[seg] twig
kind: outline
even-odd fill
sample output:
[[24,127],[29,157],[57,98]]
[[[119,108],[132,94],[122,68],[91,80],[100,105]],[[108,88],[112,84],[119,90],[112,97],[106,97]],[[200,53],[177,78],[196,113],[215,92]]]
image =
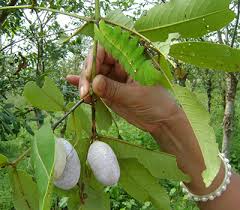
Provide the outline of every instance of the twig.
[[[92,92],[92,101],[91,105],[92,115],[92,134],[91,141],[93,141],[95,140],[97,135],[96,126],[96,110],[95,103],[97,98],[93,91]],[[98,42],[95,38],[94,40],[93,55],[92,71],[91,74],[91,80],[92,82],[96,75],[96,62],[97,58]],[[97,25],[98,25],[100,18],[100,4],[99,0],[95,0],[95,20]]]
[[[52,36],[61,34],[62,33],[64,32],[58,32],[57,33],[53,33],[46,35],[36,37],[32,35],[21,39],[19,40],[12,41],[12,42],[5,46],[1,49],[0,48],[0,52],[4,51],[6,48],[11,47],[11,46],[23,41],[27,39],[34,38],[34,37],[38,39],[40,38],[44,38]],[[64,30],[65,33],[66,32],[73,31],[79,28],[80,27],[76,27],[76,28]]]
[[16,160],[11,163],[8,164],[12,166],[15,167],[16,167],[16,166],[24,157],[28,155],[31,150],[31,148],[29,148],[19,156]]
[[231,45],[232,49],[234,46],[235,40],[237,36],[237,32],[239,23],[240,15],[240,0],[238,0],[238,6],[237,17],[235,26],[232,40]]
[[33,10],[32,9],[48,11],[55,13],[56,13],[72,17],[85,21],[93,22],[93,19],[92,19],[88,17],[83,16],[79,16],[79,15],[66,12],[60,11],[55,9],[40,7],[34,7],[31,5],[22,5],[18,6],[12,6],[0,7],[0,11],[3,10],[7,10],[24,9],[29,9]]
[[[4,22],[7,18],[9,14],[9,12],[7,11],[3,11],[5,12],[1,13],[0,18],[0,28]],[[9,4],[8,5],[8,6],[12,6],[16,5],[18,0],[11,0]]]
[[73,112],[83,103],[84,103],[84,101],[88,95],[79,101],[66,113],[65,114],[63,117],[52,126],[52,130],[54,131],[59,125],[63,121]]
[[113,122],[116,128],[118,136],[118,139],[124,140],[123,139],[119,131],[119,128],[117,123],[113,116],[113,115],[110,111],[112,118]]

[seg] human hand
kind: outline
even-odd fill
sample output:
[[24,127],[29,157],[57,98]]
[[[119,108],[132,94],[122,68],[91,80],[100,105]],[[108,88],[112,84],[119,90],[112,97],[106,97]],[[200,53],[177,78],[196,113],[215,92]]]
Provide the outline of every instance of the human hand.
[[[202,180],[201,174],[205,167],[201,151],[190,124],[185,114],[168,92],[160,86],[143,86],[132,80],[124,70],[121,65],[108,54],[105,51],[101,46],[98,46],[96,61],[96,71],[97,75],[93,80],[92,84],[93,90],[106,104],[110,108],[116,113],[125,119],[130,123],[152,134],[152,135],[160,145],[161,149],[166,152],[176,156],[179,168],[187,174],[191,176],[192,180],[189,186],[194,192],[198,192],[205,193],[211,190],[220,183],[224,171],[222,169],[217,179],[209,189],[205,189],[205,186]],[[91,74],[93,59],[92,52],[90,52],[86,60],[85,69],[81,72],[80,76],[74,75],[68,75],[67,80],[72,84],[79,87],[80,94],[81,98],[85,97],[89,94],[90,86]]]
[[[130,78],[119,63],[106,53],[104,49],[99,45],[97,56],[97,75],[94,79],[92,84],[93,90],[106,104],[110,108],[116,113],[125,119],[130,123],[148,132],[152,133],[158,128],[160,123],[172,117],[180,110],[174,100],[162,86],[152,87],[142,86]],[[81,72],[80,76],[70,75],[66,79],[74,85],[79,86],[80,94],[82,98],[89,94],[92,63],[93,61],[92,50],[88,56],[85,63],[85,69]]]

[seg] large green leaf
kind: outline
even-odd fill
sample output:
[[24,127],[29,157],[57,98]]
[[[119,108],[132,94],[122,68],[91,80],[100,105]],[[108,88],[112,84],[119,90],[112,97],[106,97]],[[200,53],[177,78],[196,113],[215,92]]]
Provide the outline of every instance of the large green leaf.
[[202,68],[207,68],[219,70],[223,70],[229,72],[231,72],[240,71],[240,49],[234,49],[229,47],[229,46],[204,42],[184,42],[186,43],[182,43],[176,44],[171,46],[170,55],[171,56],[184,62],[195,65]]
[[84,201],[84,205],[79,209],[81,210],[99,210],[101,209],[106,210],[110,210],[110,202],[109,195],[104,192],[104,186],[96,180],[96,179],[91,171],[92,170],[88,167],[86,171],[84,179],[83,178],[85,188],[84,189],[84,193],[86,193],[86,197]]
[[95,36],[96,38],[106,50],[109,53],[122,64],[127,73],[135,80],[139,82],[143,85],[150,85],[165,84],[162,82],[164,78],[160,72],[156,70],[151,61],[146,58],[144,54],[144,47],[139,44],[139,39],[136,37],[131,37],[129,33],[124,31],[119,27],[112,27],[104,22],[105,21],[100,21],[99,28],[96,25],[95,30]]
[[33,181],[33,177],[32,177],[25,172],[20,170],[10,169],[9,171],[9,175],[10,183],[12,188],[13,200],[14,206],[16,210],[35,210],[39,209],[38,207],[39,203],[38,198],[38,192],[36,183]]
[[[88,136],[90,136],[91,132],[91,122],[89,118],[88,114],[83,108],[79,106],[74,112],[72,112],[68,120],[67,125],[67,132],[74,133],[76,134],[83,135],[82,132],[86,132],[84,133]],[[69,110],[71,108],[76,104],[72,103],[69,103],[66,108]],[[83,106],[82,104],[81,106]]]
[[165,189],[158,184],[158,179],[157,179],[150,174],[146,168],[135,159],[126,159],[122,160],[122,159],[118,162],[120,162],[121,174],[120,181],[120,185],[132,196],[141,202],[150,201],[151,201],[154,206],[159,210],[170,210],[170,203],[169,198]]
[[161,152],[157,151],[152,151],[136,145],[131,144],[127,142],[113,138],[101,137],[100,139],[108,144],[109,144],[116,154],[118,158],[123,159],[136,158],[139,162],[139,163],[143,164],[146,169],[148,169],[151,174],[155,177],[159,178],[175,180],[180,181],[184,180],[185,181],[189,181],[189,178],[180,171],[177,166],[176,159],[175,157],[166,153]]
[[8,162],[8,158],[5,156],[1,154],[0,155],[0,168],[5,166]]
[[174,92],[183,109],[186,114],[188,119],[190,122],[196,137],[198,140],[204,159],[206,167],[202,174],[205,185],[208,187],[212,182],[216,176],[220,168],[220,164],[221,162],[218,156],[219,152],[218,148],[218,144],[216,142],[215,134],[213,128],[209,125],[210,121],[210,117],[207,111],[204,106],[198,99],[195,94],[191,92],[186,88],[178,86],[174,86]]
[[101,209],[106,210],[110,210],[110,201],[109,196],[105,193],[103,189],[102,190],[98,190],[94,189],[87,185],[86,184],[85,191],[86,195],[87,193],[87,197],[84,204],[80,209],[81,210],[99,210]]
[[45,124],[36,132],[32,147],[32,157],[35,174],[36,179],[39,192],[39,210],[46,210],[50,209],[51,205],[52,179],[53,179],[54,165],[55,143],[55,139],[53,133],[49,124]]
[[132,29],[134,25],[134,23],[132,19],[124,15],[121,10],[112,10],[114,11],[110,11],[104,19],[107,21],[111,21],[113,23],[117,24],[121,26],[128,27],[126,28]]
[[156,6],[147,12],[147,14],[136,21],[135,28],[138,32],[150,39],[152,41],[163,41],[167,39],[169,33],[179,33],[182,37],[186,38],[190,37],[195,38],[200,37],[212,31],[218,30],[226,25],[232,21],[235,15],[229,8],[230,0],[172,0],[167,3]]
[[[97,182],[93,175],[94,174],[90,174],[84,173],[84,177],[80,180],[84,182],[84,188],[82,188],[76,187],[70,190],[66,191],[56,188],[55,187],[55,191],[59,197],[67,197],[67,205],[69,210],[110,210],[110,201],[109,197],[104,191],[104,186]],[[80,192],[80,188],[84,190],[84,192]],[[84,193],[84,197],[80,197],[80,195],[83,195]]]
[[46,77],[45,78],[45,82],[43,87],[41,88],[34,82],[32,81],[27,83],[24,88],[24,95],[29,102],[35,107],[48,111],[63,111],[64,109],[64,99],[62,94],[55,84],[50,78]]
[[98,99],[96,103],[96,116],[97,128],[100,130],[107,130],[111,127],[112,123],[112,116],[110,112],[103,102],[99,99]]

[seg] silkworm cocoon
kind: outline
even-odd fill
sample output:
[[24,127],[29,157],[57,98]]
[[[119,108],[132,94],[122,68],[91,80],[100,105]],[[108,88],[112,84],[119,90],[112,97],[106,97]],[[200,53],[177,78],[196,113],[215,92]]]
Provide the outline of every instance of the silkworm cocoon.
[[54,170],[54,179],[57,179],[62,175],[66,165],[66,154],[65,147],[62,140],[60,139],[56,139],[55,146],[55,153]]
[[66,155],[66,164],[64,170],[62,174],[59,178],[54,180],[54,184],[59,188],[66,190],[68,190],[72,188],[77,185],[78,182],[80,177],[80,172],[81,168],[80,161],[78,155],[76,151],[70,143],[64,139],[61,138],[58,140],[62,141],[63,144],[65,149]]
[[97,180],[101,183],[106,186],[110,186],[116,184],[118,181],[120,177],[120,169],[117,158],[113,151],[109,145],[103,142],[99,141],[95,141],[90,147],[88,152],[87,159],[88,162]]

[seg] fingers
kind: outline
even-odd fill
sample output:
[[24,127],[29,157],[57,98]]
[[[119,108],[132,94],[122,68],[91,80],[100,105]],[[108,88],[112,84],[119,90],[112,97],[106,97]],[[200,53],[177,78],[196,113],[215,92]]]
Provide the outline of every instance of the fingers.
[[84,97],[89,93],[90,85],[89,81],[85,78],[87,77],[80,76],[79,85],[79,90],[81,99],[82,98]]
[[93,81],[93,91],[100,97],[110,102],[118,103],[125,101],[129,96],[130,91],[131,93],[130,87],[127,85],[110,79],[102,75],[97,75]]
[[86,96],[89,92],[90,86],[89,82],[85,75],[81,74],[80,76],[74,75],[68,75],[66,78],[67,81],[71,84],[79,88],[80,96],[82,98]]
[[110,54],[106,53],[104,61],[104,63],[111,65],[113,65],[117,62],[116,61]]
[[[97,51],[96,62],[96,73],[98,74],[100,72],[102,64],[104,63],[105,55],[106,55],[105,50],[101,45],[98,45]],[[85,62],[85,68],[83,72],[85,77],[89,79],[90,79],[91,75],[91,73],[93,62],[93,50],[92,48],[89,52],[89,53]]]
[[67,75],[66,80],[71,84],[77,87],[78,87],[79,83],[79,80],[80,76],[74,75]]
[[109,74],[112,70],[113,68],[113,66],[111,65],[102,64],[100,68],[100,74],[105,75]]

